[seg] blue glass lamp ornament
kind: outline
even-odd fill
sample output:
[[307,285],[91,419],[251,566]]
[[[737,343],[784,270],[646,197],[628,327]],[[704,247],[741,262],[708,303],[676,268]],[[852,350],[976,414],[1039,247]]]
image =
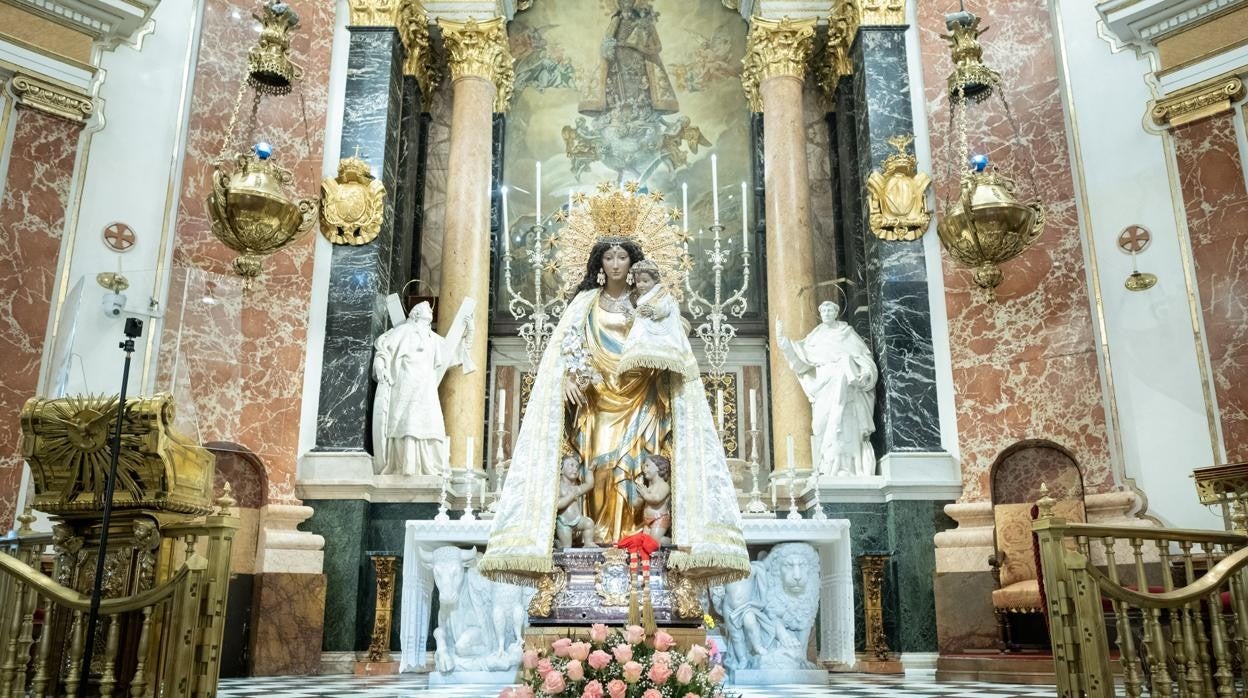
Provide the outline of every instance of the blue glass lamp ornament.
[[262,141],[255,144],[252,149],[256,156],[261,160],[268,160],[272,155],[273,149],[270,143]]
[[972,170],[977,173],[981,173],[985,171],[989,163],[989,159],[987,155],[981,154],[976,154],[971,157],[970,162]]

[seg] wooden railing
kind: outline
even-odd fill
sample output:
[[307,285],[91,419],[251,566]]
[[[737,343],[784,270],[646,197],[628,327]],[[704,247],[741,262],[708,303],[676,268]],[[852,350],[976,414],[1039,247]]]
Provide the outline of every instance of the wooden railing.
[[1052,641],[1059,695],[1065,698],[1110,698],[1116,694],[1111,665],[1110,634],[1114,636],[1126,695],[1131,698],[1147,694],[1159,697],[1240,696],[1248,666],[1248,597],[1245,593],[1244,570],[1248,565],[1248,535],[1238,532],[1184,530],[1070,523],[1053,515],[1053,499],[1039,501],[1039,518],[1032,524],[1038,539],[1044,594]]
[[[91,695],[171,698],[215,696],[218,677],[232,538],[239,525],[237,517],[225,507],[199,521],[167,525],[160,529],[171,559],[182,559],[152,588],[124,597],[102,599],[99,622],[96,638],[86,638],[90,597],[39,571],[51,537],[32,533],[26,523],[11,537],[0,539],[0,698]],[[92,667],[81,666],[87,641],[96,643]]]

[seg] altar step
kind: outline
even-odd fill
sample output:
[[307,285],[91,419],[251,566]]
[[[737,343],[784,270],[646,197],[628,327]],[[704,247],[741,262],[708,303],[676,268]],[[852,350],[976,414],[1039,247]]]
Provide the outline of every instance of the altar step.
[[[1003,653],[993,650],[986,650],[982,652],[970,652],[959,654],[943,654],[938,657],[935,675],[937,682],[972,681],[991,683],[1033,685],[1056,685],[1055,669],[1052,655],[1046,652],[1029,652]],[[1115,675],[1121,675],[1119,664],[1116,659],[1111,663]]]

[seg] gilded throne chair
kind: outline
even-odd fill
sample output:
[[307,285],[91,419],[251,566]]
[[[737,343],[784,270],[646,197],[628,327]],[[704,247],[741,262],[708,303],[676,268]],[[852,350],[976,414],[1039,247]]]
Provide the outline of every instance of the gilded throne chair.
[[1031,524],[1036,515],[1035,502],[1042,497],[1041,484],[1048,486],[1048,495],[1057,500],[1055,514],[1073,522],[1086,522],[1082,475],[1077,463],[1066,450],[1048,441],[1026,441],[1011,446],[998,457],[990,472],[994,525],[994,553],[988,560],[995,582],[992,594],[992,603],[998,627],[1000,650],[1013,652],[1024,648],[1047,649],[1049,644],[1045,627],[1036,548]]

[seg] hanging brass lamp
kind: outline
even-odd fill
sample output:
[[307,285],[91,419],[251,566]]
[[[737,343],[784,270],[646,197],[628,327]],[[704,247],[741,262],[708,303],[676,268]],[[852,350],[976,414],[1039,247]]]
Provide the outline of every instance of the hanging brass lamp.
[[969,109],[996,94],[1015,135],[1018,131],[1003,93],[1000,75],[982,63],[980,18],[964,9],[946,16],[947,35],[955,65],[947,81],[955,152],[953,166],[961,173],[958,197],[947,204],[937,227],[939,239],[949,255],[959,263],[971,268],[975,284],[991,290],[1001,283],[1003,275],[999,265],[1017,256],[1027,249],[1043,231],[1045,223],[1044,208],[1038,200],[1023,202],[1016,195],[1016,181],[993,168],[989,171],[987,155],[970,155],[967,127]]
[[[250,88],[253,94],[246,134],[250,138],[256,127],[257,112],[263,97],[289,94],[295,81],[302,76],[302,69],[289,59],[289,32],[298,26],[299,18],[286,2],[268,0],[252,15],[261,25],[259,40],[248,53],[248,71],[240,85],[221,151],[215,162],[212,194],[208,197],[207,206],[213,234],[226,246],[240,255],[231,264],[248,288],[262,270],[262,258],[285,247],[311,229],[317,219],[315,199],[301,198],[288,191],[293,181],[292,172],[278,165],[274,159],[272,146],[265,142],[256,143],[246,150],[227,157],[244,93]],[[307,137],[305,113],[305,142]]]

